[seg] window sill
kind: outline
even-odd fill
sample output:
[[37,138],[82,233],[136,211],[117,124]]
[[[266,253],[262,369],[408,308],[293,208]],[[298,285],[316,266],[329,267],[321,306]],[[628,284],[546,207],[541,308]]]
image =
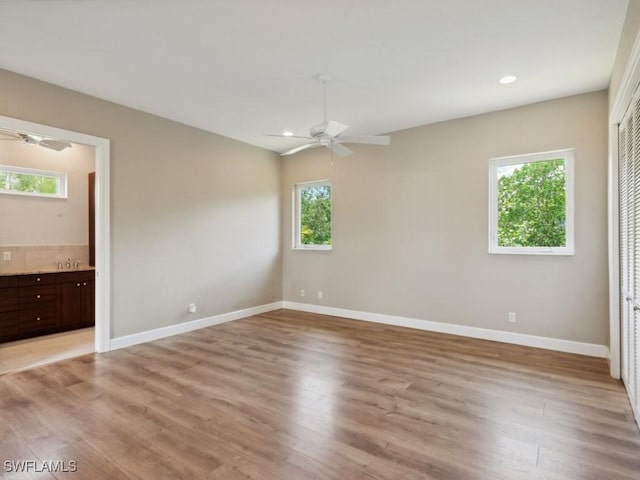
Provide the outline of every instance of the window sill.
[[68,199],[67,194],[53,194],[34,192],[27,192],[7,190],[0,190],[0,194],[14,195],[21,196],[27,196],[44,198],[61,199]]
[[332,249],[332,245],[298,245],[300,246],[296,246],[292,247],[292,250],[305,251],[331,251]]
[[571,256],[575,255],[574,249],[571,247],[547,248],[541,247],[520,248],[514,247],[491,247],[489,250],[490,254],[522,255],[537,255],[560,256]]

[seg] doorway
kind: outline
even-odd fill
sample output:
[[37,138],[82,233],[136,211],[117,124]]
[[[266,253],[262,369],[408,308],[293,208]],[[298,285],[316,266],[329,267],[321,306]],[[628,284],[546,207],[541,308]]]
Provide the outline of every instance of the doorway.
[[110,144],[108,139],[22,120],[0,116],[0,129],[27,134],[35,138],[54,139],[63,143],[68,142],[92,149],[95,169],[95,214],[94,218],[95,228],[93,229],[95,236],[93,240],[95,255],[95,298],[95,304],[90,307],[95,313],[95,337],[91,351],[98,352],[105,352],[110,350],[110,280],[109,185]]

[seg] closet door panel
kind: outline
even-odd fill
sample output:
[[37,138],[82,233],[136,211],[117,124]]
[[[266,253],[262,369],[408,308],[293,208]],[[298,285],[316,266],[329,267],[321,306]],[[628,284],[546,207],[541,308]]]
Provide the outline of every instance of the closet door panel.
[[628,179],[628,157],[627,152],[629,136],[627,130],[628,119],[626,117],[621,123],[619,129],[618,147],[619,153],[619,164],[620,228],[620,278],[621,296],[620,300],[621,312],[621,356],[622,378],[626,385],[629,381],[629,336],[627,331],[629,323],[629,307],[632,300],[632,294],[629,283],[629,231],[628,212],[629,208]]
[[622,376],[631,404],[635,411],[636,418],[640,420],[640,91],[638,91],[619,127],[619,156],[620,243],[621,331],[621,344]]

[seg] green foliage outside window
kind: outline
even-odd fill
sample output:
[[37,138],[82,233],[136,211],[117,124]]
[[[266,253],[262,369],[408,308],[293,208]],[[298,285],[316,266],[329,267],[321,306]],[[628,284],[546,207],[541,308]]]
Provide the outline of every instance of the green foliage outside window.
[[307,245],[331,245],[331,187],[327,185],[321,185],[319,186],[304,187],[300,189],[301,215],[300,231],[301,239],[301,243]]
[[0,170],[0,191],[8,191],[30,193],[48,194],[53,195],[58,194],[58,182],[56,178],[47,176],[17,173],[4,171]]
[[498,183],[498,245],[508,247],[562,247],[566,245],[566,215],[565,164],[563,158],[554,160],[533,162],[509,167],[501,167]]

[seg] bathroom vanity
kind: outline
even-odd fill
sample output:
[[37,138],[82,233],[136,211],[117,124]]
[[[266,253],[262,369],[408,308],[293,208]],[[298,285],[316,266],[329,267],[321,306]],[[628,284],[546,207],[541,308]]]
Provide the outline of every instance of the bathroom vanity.
[[0,274],[0,342],[4,342],[64,331],[94,326],[95,322],[95,272],[93,268],[86,268],[80,270],[10,274]]

